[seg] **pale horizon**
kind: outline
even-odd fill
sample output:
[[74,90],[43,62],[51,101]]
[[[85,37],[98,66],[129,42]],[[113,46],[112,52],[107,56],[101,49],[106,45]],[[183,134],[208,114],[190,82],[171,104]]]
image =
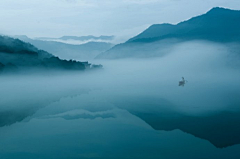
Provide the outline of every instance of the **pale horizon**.
[[34,0],[30,2],[25,0],[20,0],[17,2],[13,0],[4,0],[0,2],[0,16],[2,20],[2,24],[0,27],[0,33],[6,35],[26,35],[31,38],[40,37],[48,37],[57,38],[65,35],[76,36],[81,36],[92,35],[96,36],[105,35],[112,35],[116,36],[118,42],[123,42],[141,32],[153,24],[169,23],[176,24],[180,22],[205,13],[214,7],[222,7],[236,10],[240,10],[240,1],[232,0],[228,1],[224,0],[213,1],[207,0],[203,3],[202,1],[178,0],[169,1],[165,0],[125,0],[121,1],[113,0],[104,0],[100,2],[96,0],[56,0],[46,1]]

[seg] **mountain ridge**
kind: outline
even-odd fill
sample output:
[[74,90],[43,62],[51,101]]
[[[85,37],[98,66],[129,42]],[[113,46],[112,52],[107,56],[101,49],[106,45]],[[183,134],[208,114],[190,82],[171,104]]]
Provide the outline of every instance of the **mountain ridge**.
[[69,59],[86,60],[90,60],[94,58],[99,54],[109,49],[114,46],[112,43],[102,42],[97,42],[93,41],[82,44],[69,44],[61,42],[55,41],[48,41],[31,39],[24,35],[25,36],[14,36],[14,38],[17,38],[26,42],[30,43],[35,46],[43,50],[45,50],[56,56],[61,57],[59,58]]
[[[70,70],[74,71],[75,69],[76,71],[83,70],[81,71],[88,69],[92,65],[87,62],[80,62],[73,60],[63,60],[45,51],[39,49],[29,43],[24,42],[18,39],[16,39],[6,36],[0,36],[0,69],[1,73],[4,72],[9,72],[27,70],[61,70]],[[97,68],[96,64],[94,67]]]
[[[226,27],[232,28],[232,26],[227,26],[226,23],[228,17],[232,18],[231,22],[240,18],[240,11],[238,10],[233,10],[225,8],[218,7],[214,7],[206,13],[189,19],[181,22],[175,25],[166,23],[160,24],[154,24],[152,25],[147,29],[138,35],[128,40],[127,42],[146,42],[149,37],[150,41],[148,42],[161,40],[167,38],[172,38],[176,36],[176,35],[180,35],[180,38],[185,38],[182,36],[186,36],[186,34],[190,32],[190,33],[199,31],[195,29],[199,29],[200,27],[209,27],[206,29],[214,29],[218,28],[212,23],[212,20],[217,20],[218,17],[221,16],[221,19],[226,18],[223,22],[223,20],[218,20],[217,23],[218,25],[222,24],[225,28]],[[219,37],[214,39],[212,37],[210,40],[218,41],[222,41],[225,42],[224,38],[223,40],[219,35]],[[191,38],[193,39],[200,38],[198,39],[205,38],[206,40],[206,37],[200,37],[202,36],[196,37],[197,36]],[[190,27],[185,25],[192,25],[190,29],[188,30],[184,29],[184,27]],[[230,40],[236,40],[234,39],[226,39],[227,41]],[[204,31],[206,32],[206,30],[205,30],[200,32],[200,33],[204,33]],[[146,36],[147,33],[148,35],[150,31],[151,33],[152,34]],[[208,26],[205,23],[204,25],[205,21],[207,21],[208,25]],[[153,32],[155,32],[155,36],[154,35],[152,36]],[[238,27],[233,29],[236,31]],[[159,35],[159,32],[163,32],[163,33]],[[181,34],[177,32],[182,31]],[[235,34],[231,34],[232,37]],[[240,40],[240,38],[237,38],[237,40]],[[201,26],[196,26],[196,25],[200,25]],[[236,18],[236,14],[238,14],[237,16]],[[240,23],[238,23],[239,27]],[[232,32],[228,32],[226,33],[230,33]],[[223,29],[220,30],[223,31]],[[180,27],[178,28],[175,27]]]
[[66,35],[64,36],[63,36],[56,38],[42,37],[38,37],[34,39],[37,40],[77,40],[81,41],[96,40],[110,41],[112,40],[116,37],[112,35],[111,36],[105,35],[96,36],[92,35],[82,36],[76,36]]
[[100,59],[107,59],[130,58],[144,58],[157,56],[157,57],[165,55],[170,48],[166,48],[165,45],[168,45],[168,47],[172,47],[176,44],[180,42],[196,40],[211,41],[211,42],[224,43],[235,42],[240,43],[240,10],[233,10],[219,7],[215,7],[210,10],[206,13],[189,19],[181,22],[175,25],[166,23],[160,24],[156,24],[152,25],[141,33],[130,39],[124,43],[117,45],[106,51],[100,54],[95,58]]

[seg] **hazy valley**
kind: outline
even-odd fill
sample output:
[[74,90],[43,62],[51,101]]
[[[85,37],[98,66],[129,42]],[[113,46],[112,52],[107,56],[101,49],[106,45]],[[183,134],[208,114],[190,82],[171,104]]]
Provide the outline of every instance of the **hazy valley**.
[[[72,36],[66,35],[60,38],[30,38],[26,36],[0,36],[0,148],[0,158],[7,159],[17,158],[24,159],[32,158],[85,159],[122,159],[126,158],[153,159],[171,159],[175,158],[188,159],[199,158],[238,159],[240,155],[240,115],[240,78],[239,74],[240,68],[240,20],[240,11],[221,8],[213,8],[207,13],[174,25],[170,24],[155,24],[123,43],[116,45],[112,43],[114,36]],[[179,85],[180,80],[184,80],[184,85]],[[75,40],[76,44],[71,43],[67,40]]]

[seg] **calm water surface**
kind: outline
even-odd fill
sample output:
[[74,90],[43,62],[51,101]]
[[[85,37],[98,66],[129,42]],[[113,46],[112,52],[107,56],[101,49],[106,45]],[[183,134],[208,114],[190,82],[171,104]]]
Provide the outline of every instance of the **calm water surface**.
[[[104,63],[105,69],[100,71],[77,74],[76,73],[46,76],[9,76],[0,78],[0,159],[7,159],[44,159],[126,159],[132,158],[137,159],[171,159],[175,158],[188,159],[210,159],[214,158],[223,159],[240,159],[240,153],[240,88],[240,77],[237,69],[232,69],[196,69],[181,70],[177,67],[170,67],[166,69],[157,61],[146,60],[135,62],[129,61],[125,62],[121,61],[109,62]],[[184,74],[188,82],[184,87],[179,87],[178,82]]]

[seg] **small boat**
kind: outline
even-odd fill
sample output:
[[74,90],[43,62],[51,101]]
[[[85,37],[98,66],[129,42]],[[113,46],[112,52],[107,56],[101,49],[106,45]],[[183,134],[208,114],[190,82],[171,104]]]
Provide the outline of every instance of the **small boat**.
[[187,81],[183,78],[185,77],[182,77],[182,81],[179,81],[179,86],[184,86],[186,82]]

